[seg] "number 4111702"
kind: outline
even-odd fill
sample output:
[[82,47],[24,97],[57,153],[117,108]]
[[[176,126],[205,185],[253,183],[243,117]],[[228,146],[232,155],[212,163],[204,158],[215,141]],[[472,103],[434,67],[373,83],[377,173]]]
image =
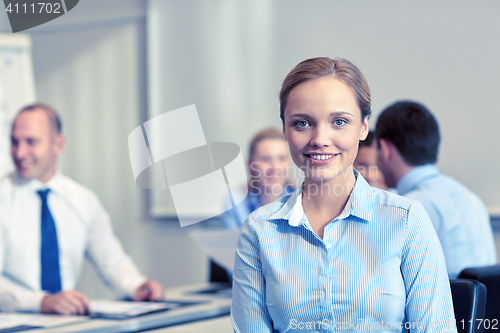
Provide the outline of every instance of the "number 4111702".
[[13,6],[11,2],[6,8],[6,13],[7,11],[10,15],[13,11],[16,14],[22,13],[21,14],[62,14],[61,9],[61,3],[55,3],[53,4],[49,2],[47,3],[32,3],[28,6],[26,3],[22,4],[16,3]]
[[[454,319],[453,323],[454,323],[456,328],[459,327],[457,328],[465,329],[468,323],[472,326],[473,324],[477,325],[477,329],[480,329],[482,325],[484,329],[499,329],[498,326],[498,319],[476,319],[474,324],[474,320],[472,319],[468,321],[467,321],[463,319],[458,322],[457,323]],[[450,328],[450,326],[448,322],[443,326],[449,328]]]

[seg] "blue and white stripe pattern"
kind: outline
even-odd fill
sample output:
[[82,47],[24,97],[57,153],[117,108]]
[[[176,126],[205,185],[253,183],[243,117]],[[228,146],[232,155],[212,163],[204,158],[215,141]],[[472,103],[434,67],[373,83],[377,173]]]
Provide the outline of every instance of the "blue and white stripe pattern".
[[391,193],[370,187],[361,175],[357,175],[357,180],[349,200],[343,212],[325,227],[323,240],[313,232],[302,209],[301,189],[259,209],[248,217],[243,226],[236,253],[231,316],[235,332],[359,332],[397,332],[406,331],[405,326],[412,332],[456,332],[451,294],[442,249],[428,216],[420,203]]

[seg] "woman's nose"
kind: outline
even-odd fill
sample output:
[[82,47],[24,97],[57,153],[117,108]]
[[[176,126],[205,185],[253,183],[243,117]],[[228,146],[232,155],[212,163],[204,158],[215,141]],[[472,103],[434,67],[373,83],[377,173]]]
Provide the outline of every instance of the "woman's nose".
[[325,128],[325,126],[319,126],[314,129],[311,140],[310,141],[310,145],[316,148],[328,147],[330,144],[331,140],[330,135],[331,137],[331,131],[329,128]]

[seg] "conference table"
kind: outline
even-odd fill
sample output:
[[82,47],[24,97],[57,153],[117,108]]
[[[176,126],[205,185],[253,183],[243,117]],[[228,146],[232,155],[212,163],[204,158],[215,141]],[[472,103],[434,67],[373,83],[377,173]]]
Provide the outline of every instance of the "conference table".
[[199,321],[192,323],[188,323],[169,327],[150,330],[147,332],[158,333],[233,333],[234,331],[230,319],[230,315],[214,318]]
[[231,302],[231,289],[225,285],[212,283],[191,285],[167,289],[166,294],[166,301],[184,302],[191,305],[160,312],[152,313],[126,319],[107,319],[95,318],[64,326],[41,329],[32,329],[26,332],[35,333],[70,333],[74,332],[103,333],[128,332],[139,332],[147,330],[149,332],[166,332],[170,333],[181,332],[215,332],[220,333],[233,332],[229,317]]

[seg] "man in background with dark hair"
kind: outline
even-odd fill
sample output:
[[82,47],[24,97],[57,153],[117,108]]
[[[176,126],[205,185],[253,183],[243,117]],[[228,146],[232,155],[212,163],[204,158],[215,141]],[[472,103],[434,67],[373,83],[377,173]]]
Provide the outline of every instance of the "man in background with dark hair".
[[374,132],[370,131],[368,134],[366,140],[360,141],[357,156],[353,164],[354,168],[366,179],[370,186],[382,189],[387,191],[388,188],[385,182],[384,176],[377,166],[377,157],[378,153],[377,151],[376,140],[374,140]]
[[435,164],[437,160],[440,137],[438,123],[429,110],[421,104],[411,101],[401,101],[388,106],[379,116],[376,127],[376,133],[379,152],[378,157],[378,165],[389,187],[395,187],[400,195],[420,201],[428,213],[435,228],[443,249],[450,279],[455,279],[464,268],[487,266],[496,264],[496,250],[489,215],[485,206],[480,198],[451,177],[440,174]]
[[16,168],[16,172],[0,180],[0,311],[31,311],[35,312],[84,315],[90,313],[89,302],[85,295],[74,290],[79,279],[84,257],[88,258],[104,281],[120,295],[132,297],[136,300],[164,300],[164,287],[158,282],[146,279],[138,270],[113,233],[109,217],[94,193],[60,173],[57,167],[57,160],[64,147],[64,138],[61,133],[61,123],[55,111],[46,105],[34,104],[21,110],[14,121],[11,136],[11,152]]

